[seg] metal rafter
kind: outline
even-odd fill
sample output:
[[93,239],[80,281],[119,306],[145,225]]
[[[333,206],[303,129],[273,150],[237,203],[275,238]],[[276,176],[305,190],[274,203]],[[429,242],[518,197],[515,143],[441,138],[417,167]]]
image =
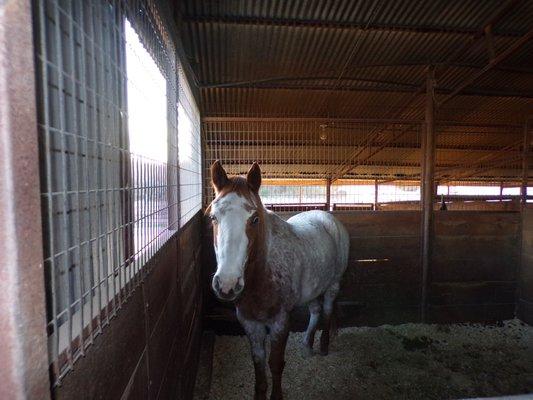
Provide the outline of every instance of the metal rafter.
[[[184,15],[183,22],[191,24],[219,24],[232,25],[280,27],[301,28],[340,29],[356,30],[382,32],[404,32],[424,34],[447,34],[451,33],[471,36],[478,35],[480,30],[456,27],[424,25],[390,24],[375,23],[367,24],[363,22],[348,22],[317,20],[288,18],[275,18],[236,16],[196,15]],[[518,32],[498,32],[497,37],[516,37],[521,34]],[[517,3],[517,0],[515,0],[510,3]],[[491,22],[496,18],[491,17]]]
[[439,108],[456,96],[473,83],[484,75],[509,58],[522,48],[527,42],[533,38],[533,29],[532,29],[514,43],[508,48],[490,61],[486,66],[468,78],[464,81],[438,103]]

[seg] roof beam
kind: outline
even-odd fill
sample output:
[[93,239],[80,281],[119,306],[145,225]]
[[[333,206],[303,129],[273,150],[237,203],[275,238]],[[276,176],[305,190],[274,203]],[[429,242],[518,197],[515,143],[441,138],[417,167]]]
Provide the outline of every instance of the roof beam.
[[[357,82],[373,84],[381,84],[384,86],[339,87],[334,85],[308,84],[301,83],[295,84],[283,83],[281,82],[302,81],[335,80],[335,77],[318,76],[301,78],[295,77],[289,77],[269,78],[246,81],[208,84],[201,84],[199,89],[229,89],[233,88],[254,89],[283,90],[302,90],[348,92],[375,92],[398,93],[410,93],[419,92],[419,86],[414,84],[398,82],[368,79],[350,78],[342,78],[343,81]],[[514,90],[482,88],[473,87],[463,91],[463,95],[473,96],[498,97],[533,98],[533,91],[518,91]],[[437,94],[448,95],[452,93],[454,89],[444,88],[441,87],[436,90]]]
[[518,52],[527,42],[533,38],[533,28],[531,30],[514,43],[508,48],[490,61],[486,66],[468,78],[464,81],[438,103],[438,107],[441,107],[468,87],[474,83],[474,82],[493,69],[499,64],[503,62]]
[[[202,118],[202,122],[207,123],[224,123],[247,122],[267,122],[271,123],[280,122],[284,123],[289,122],[296,123],[311,122],[329,124],[334,124],[338,129],[340,123],[349,124],[359,124],[363,123],[411,125],[423,123],[421,119],[381,118],[336,118],[314,117],[251,117],[245,116],[239,117],[217,116],[206,116]],[[519,129],[522,133],[523,124],[500,123],[477,123],[448,120],[437,120],[436,121],[437,126],[441,127],[445,126],[462,127],[492,128],[497,129]],[[350,127],[345,128],[350,130]]]
[[[485,30],[489,25],[491,28],[504,17],[512,8],[518,4],[521,0],[508,0],[498,11],[487,20],[466,45],[460,48],[458,53],[454,52],[448,59],[448,62],[453,62],[458,54],[462,54],[462,52],[472,46],[472,42],[476,42],[480,36],[483,37]],[[420,92],[423,92],[424,86],[421,86],[420,89],[413,93],[412,97],[406,102],[405,107],[397,116],[408,110],[412,103],[416,102],[417,96]],[[493,68],[509,57],[509,51],[506,51],[499,56],[491,60],[489,64]],[[460,91],[455,90],[444,98],[449,100],[451,95],[455,95],[476,80],[474,79],[467,85],[460,87]],[[524,36],[510,48],[513,55],[517,48],[516,43],[519,43],[518,49],[524,42]],[[349,167],[346,169],[341,167],[338,177],[342,177],[342,175],[350,172],[353,168]],[[486,67],[477,73],[478,77],[485,73]],[[442,104],[435,101],[434,105],[436,109]],[[353,157],[349,158],[348,165],[352,162]],[[430,70],[435,67],[430,65],[427,70]],[[448,67],[446,64],[444,70],[446,71]],[[529,33],[525,35],[527,37]]]
[[[287,18],[271,18],[239,16],[191,15],[185,15],[183,19],[185,23],[210,23],[232,25],[265,26],[280,27],[303,28],[342,29],[387,32],[393,31],[398,32],[405,32],[426,34],[443,33],[441,34],[452,33],[472,36],[479,33],[479,29],[471,29],[454,27],[427,25],[387,24],[359,22],[361,23],[334,21],[318,20]],[[515,37],[520,36],[520,32],[501,32],[496,35],[499,37]]]

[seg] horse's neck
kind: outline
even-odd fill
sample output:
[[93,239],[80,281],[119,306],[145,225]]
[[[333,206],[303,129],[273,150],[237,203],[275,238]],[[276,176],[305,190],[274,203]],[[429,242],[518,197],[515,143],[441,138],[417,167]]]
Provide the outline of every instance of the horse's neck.
[[280,246],[279,236],[288,229],[288,224],[273,213],[266,213],[264,239],[257,247],[254,252],[253,257],[249,258],[247,268],[249,275],[245,281],[245,292],[242,298],[238,303],[239,310],[247,317],[257,319],[266,318],[277,313],[282,304],[281,291],[282,282],[278,279],[279,275],[277,270],[278,266],[276,261],[273,256],[274,252],[273,246]]

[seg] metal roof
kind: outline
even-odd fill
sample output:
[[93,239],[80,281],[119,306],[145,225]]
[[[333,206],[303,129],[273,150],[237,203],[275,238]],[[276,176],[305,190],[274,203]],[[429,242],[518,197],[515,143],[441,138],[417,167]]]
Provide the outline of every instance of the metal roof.
[[[428,65],[436,66],[437,101],[441,101],[460,87],[460,92],[438,109],[438,121],[454,121],[464,126],[495,124],[514,126],[523,125],[525,118],[533,114],[533,39],[533,0],[471,0],[323,1],[313,0],[202,1],[187,0],[181,3],[181,28],[185,49],[200,88],[203,117],[251,117],[393,119],[422,120],[424,109],[424,87]],[[497,142],[502,148],[512,143],[516,135],[508,135],[508,127],[502,126],[492,135],[500,135]],[[464,130],[453,138],[459,146],[475,146],[481,138],[474,139]],[[373,161],[380,163],[387,152],[376,156]],[[469,84],[463,84],[477,74],[481,75]],[[448,158],[453,161],[457,157],[450,153]],[[389,164],[395,161],[391,154]]]

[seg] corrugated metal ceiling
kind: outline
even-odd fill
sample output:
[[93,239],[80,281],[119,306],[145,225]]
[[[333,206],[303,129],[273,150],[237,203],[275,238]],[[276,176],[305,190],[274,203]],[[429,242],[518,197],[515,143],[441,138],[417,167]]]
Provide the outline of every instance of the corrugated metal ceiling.
[[[438,101],[490,63],[489,39],[482,34],[485,23],[492,20],[492,45],[495,57],[510,48],[533,28],[533,0],[418,0],[328,1],[310,0],[187,1],[182,2],[181,27],[186,51],[200,87],[203,117],[306,117],[422,120],[424,111],[424,87],[428,65],[436,65]],[[533,41],[529,41],[510,57],[467,87],[458,95],[438,110],[437,120],[463,123],[458,133],[449,133],[451,127],[440,127],[448,133],[440,133],[439,143],[475,150],[476,146],[504,147],[516,140],[516,126],[523,124],[525,116],[533,115]],[[414,161],[413,154],[396,148],[395,152],[384,151],[370,160],[377,164],[397,164]],[[469,133],[466,125],[494,124],[513,125],[513,133],[506,127],[496,127],[490,135]],[[457,151],[443,149],[438,152],[439,162],[458,162]]]

